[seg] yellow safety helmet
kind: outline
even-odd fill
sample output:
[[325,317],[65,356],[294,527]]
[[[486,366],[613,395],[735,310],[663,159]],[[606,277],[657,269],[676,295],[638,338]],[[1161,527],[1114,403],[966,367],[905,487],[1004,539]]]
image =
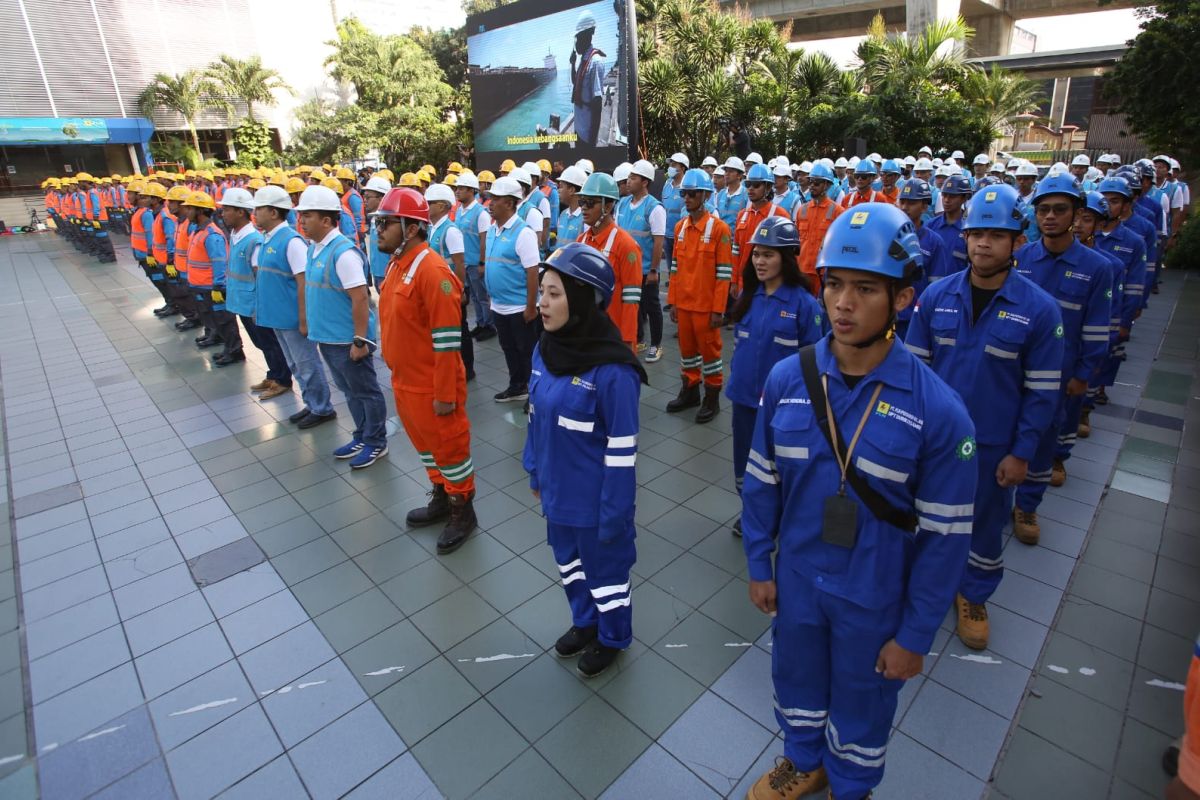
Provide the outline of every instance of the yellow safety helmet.
[[516,168],[516,164],[514,160],[510,159],[505,159],[500,166],[499,172],[504,173],[510,172]]
[[194,169],[186,169],[184,173],[185,177],[195,177],[197,173]]
[[186,201],[191,193],[187,187],[182,185],[177,185],[168,190],[166,193],[165,199],[169,201]]
[[95,182],[95,178],[89,173],[85,172],[80,172],[75,176],[75,180],[82,182],[86,181],[89,182]]
[[184,205],[211,210],[215,210],[216,207],[212,197],[208,194],[204,192],[192,192],[184,203]]
[[226,176],[226,170],[218,168],[212,171],[212,175],[215,177],[220,177],[222,178]]
[[320,185],[331,190],[340,195],[343,191],[340,181],[334,177],[328,177],[321,181]]
[[327,163],[322,163],[322,170],[327,173],[331,173],[336,169],[331,164]]
[[341,180],[356,181],[356,176],[354,171],[347,167],[339,167],[337,170],[335,175],[336,179]]
[[451,174],[447,174],[443,181],[445,185],[453,187],[455,186],[458,178],[458,175],[454,173],[449,173]]
[[429,183],[433,183],[433,174],[428,172],[423,168],[416,173],[417,180],[422,182]]
[[463,169],[463,165],[459,162],[456,161],[449,164],[447,170],[448,173],[459,174]]
[[144,190],[145,186],[144,182],[135,180],[130,183],[127,188],[127,192],[135,192],[140,193]]
[[208,170],[203,171],[197,174],[204,179],[209,181],[213,181],[214,177],[212,172]]
[[308,187],[308,183],[303,178],[297,177],[292,177],[287,179],[284,185],[285,192],[290,195],[291,194],[301,193]]
[[296,167],[294,171],[298,174],[303,174],[310,173],[314,171],[314,167],[305,165],[301,165]]
[[496,179],[495,174],[489,170],[483,170],[478,173],[477,177],[480,183],[493,183]]
[[417,175],[411,172],[404,172],[396,183],[397,187],[406,187],[419,188],[419,181]]
[[318,169],[314,169],[308,177],[308,180],[314,180],[321,181],[329,177],[323,170]]
[[549,175],[552,170],[552,165],[548,159],[542,158],[536,162],[539,167],[544,175]]
[[140,192],[142,194],[161,199],[166,199],[167,191],[162,185],[153,181],[149,181]]
[[267,181],[267,185],[276,185],[282,187],[286,187],[287,177],[282,171],[273,173]]
[[427,165],[422,166],[421,170],[427,173],[432,176],[435,176],[437,173],[436,169],[430,164],[425,164]]
[[384,168],[375,173],[378,176],[384,178],[390,182],[395,182],[394,173],[390,169]]
[[117,173],[113,173],[110,178],[115,181],[119,181],[122,180],[122,175],[121,175]]
[[266,186],[266,182],[259,178],[252,178],[247,184],[247,188],[252,189],[260,189]]

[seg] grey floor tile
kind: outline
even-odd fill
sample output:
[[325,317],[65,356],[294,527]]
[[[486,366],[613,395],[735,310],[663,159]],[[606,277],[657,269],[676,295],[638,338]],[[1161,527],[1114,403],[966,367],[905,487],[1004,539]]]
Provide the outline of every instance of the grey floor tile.
[[434,645],[444,651],[481,629],[499,616],[495,610],[468,588],[464,587],[412,615],[411,620]]
[[499,619],[485,627],[447,651],[445,655],[481,693],[486,693],[498,685],[541,654],[541,650],[533,640],[507,620]]
[[224,617],[285,588],[285,585],[269,563],[265,563],[201,589],[216,616]]
[[101,566],[96,566],[76,574],[22,593],[24,620],[29,623],[46,618],[108,592],[109,586],[104,570]]
[[250,687],[236,661],[228,661],[150,702],[147,706],[154,721],[158,736],[164,748],[169,751],[255,702],[257,695]]
[[1019,723],[1021,727],[1104,770],[1110,769],[1116,757],[1123,720],[1122,713],[1056,682],[1040,677],[1033,683],[1033,690],[1038,693],[1031,697],[1023,709]]
[[[449,797],[463,797],[470,795],[509,764],[528,747],[526,741],[485,701],[479,700],[425,740],[413,747],[413,753],[440,790]],[[477,756],[465,762],[454,753],[457,747],[466,747]]]
[[1102,606],[1068,595],[1063,605],[1056,630],[1099,648],[1126,661],[1135,660],[1142,626],[1140,621]]
[[164,760],[160,757],[145,764],[136,770],[91,796],[91,800],[156,800],[175,797]]
[[901,723],[900,729],[918,742],[948,759],[975,777],[984,780],[989,776],[1008,729],[1009,721],[960,695],[927,679]]
[[977,800],[984,795],[985,783],[903,733],[896,731],[888,743],[887,758],[883,781],[875,792],[881,797],[893,796],[898,797],[907,796],[919,787],[921,796],[930,800]]
[[771,675],[771,656],[759,648],[748,648],[728,670],[712,685],[711,690],[748,716],[771,731],[776,730],[777,726],[774,711],[774,692]]
[[989,649],[1001,657],[1031,669],[1035,665],[1048,631],[1047,627],[1026,617],[995,604],[988,605],[990,630]]
[[1168,674],[1191,662],[1191,655],[1194,651],[1195,640],[1174,634],[1153,626],[1147,626],[1143,631],[1136,661],[1138,665],[1155,672]]
[[293,592],[310,616],[316,617],[371,588],[372,583],[354,561],[346,561],[291,586]]
[[282,749],[261,708],[255,704],[227,719],[167,754],[167,761],[177,791],[181,800],[209,798],[232,785],[272,760],[281,753]]
[[119,618],[111,596],[105,593],[48,617],[29,623],[24,628],[29,659],[36,659],[119,623]]
[[1115,775],[1152,797],[1163,797],[1169,780],[1161,765],[1162,753],[1175,741],[1170,737],[1132,719],[1126,719],[1115,765]]
[[292,594],[284,589],[220,619],[220,626],[236,654],[240,655],[307,621],[308,615]]
[[320,665],[334,658],[335,654],[313,623],[305,623],[270,640],[239,657],[253,688],[260,693],[278,690]]
[[[697,612],[690,615],[655,643],[655,651],[706,686],[712,684],[738,657],[744,650],[740,647],[727,647],[726,644],[740,644],[743,640],[735,634],[702,614]],[[667,645],[686,645],[686,647],[667,647]]]
[[497,775],[489,780],[474,796],[483,800],[500,800],[523,795],[569,799],[580,796],[537,751],[531,748],[527,750]]
[[954,636],[942,650],[929,677],[943,686],[951,689],[1007,719],[1013,717],[1024,695],[1030,674],[1030,669],[1019,664],[991,656],[991,662],[985,663],[963,658],[973,654]]
[[219,795],[220,800],[291,800],[295,798],[306,798],[310,796],[301,781],[288,756],[284,755],[276,758],[235,784]]
[[538,739],[592,695],[588,688],[554,663],[554,656],[546,653],[524,666],[514,675],[487,694],[489,702],[524,736],[531,741]]
[[297,678],[290,684],[264,698],[261,703],[285,747],[291,748],[368,699],[358,683],[340,660],[334,659]]
[[443,656],[430,661],[375,697],[375,702],[405,742],[414,744],[420,741],[479,698],[479,693]]
[[1004,564],[1006,574],[1018,573],[1063,590],[1069,581],[1075,562],[1074,557],[1068,557],[1047,548],[1039,547],[1030,547],[1019,542],[1013,537],[1004,551]]
[[[430,554],[411,537],[401,532],[389,541],[359,554],[354,557],[355,562],[364,573],[375,583],[380,584],[430,558]],[[339,532],[331,537],[340,543]],[[390,523],[385,516],[384,520]]]
[[82,798],[134,772],[144,765],[159,757],[160,753],[150,718],[144,708],[138,708],[111,721],[104,729],[112,732],[65,744],[39,758],[39,776],[43,796],[49,798]]
[[29,673],[32,703],[41,703],[65,691],[81,684],[130,660],[130,655],[123,631],[119,627],[113,626],[29,663]]
[[322,537],[280,555],[272,557],[272,563],[279,575],[289,584],[294,584],[318,574],[344,561],[348,558],[331,538]]
[[316,800],[341,797],[405,751],[405,745],[372,703],[364,703],[292,750],[291,756],[308,789]]
[[[672,754],[722,795],[732,790],[740,777],[753,763],[771,739],[773,735],[712,692],[705,692],[659,739],[663,748]],[[713,736],[712,731],[722,731],[721,737]]]
[[704,692],[705,687],[655,652],[649,652],[620,665],[620,671],[612,676],[599,692],[600,696],[648,735],[656,738],[662,735]]
[[1149,593],[1148,585],[1127,577],[1087,563],[1080,563],[1071,586],[1070,594],[1087,601],[1091,601],[1128,616],[1140,618],[1144,615]]
[[139,656],[213,622],[215,618],[200,592],[191,592],[183,596],[138,616],[125,621],[124,628],[133,656]]
[[1150,624],[1183,636],[1189,636],[1192,629],[1200,630],[1200,603],[1154,588],[1151,592],[1146,621]]
[[197,590],[185,565],[179,564],[113,591],[113,596],[123,619],[130,619],[152,609]]
[[471,581],[471,588],[493,607],[502,613],[508,613],[550,585],[552,581],[522,559],[513,558],[495,569]]
[[425,664],[438,655],[437,650],[408,620],[396,624],[341,654],[342,659],[368,694],[374,696]]
[[731,580],[728,573],[689,553],[684,553],[659,572],[651,579],[656,585],[693,606],[699,606],[718,592]]
[[[594,697],[573,712],[534,745],[539,753],[559,771],[577,791],[586,797],[598,796],[638,758],[652,742],[647,737],[600,698]],[[609,744],[603,748],[595,747],[596,741],[604,741]]]
[[436,787],[411,753],[405,753],[377,772],[346,795],[347,800],[422,800],[441,796]]
[[144,700],[136,672],[132,664],[126,663],[87,682],[34,707],[33,711],[34,727],[39,749],[52,744],[62,744],[105,726],[108,722],[142,704]]
[[175,688],[231,659],[233,655],[218,625],[213,623],[172,641],[135,659],[135,663],[147,698],[153,699]]
[[715,792],[677,759],[657,744],[653,744],[600,796],[609,800],[620,800],[635,797],[675,798],[682,800],[693,798],[716,798],[724,796]]

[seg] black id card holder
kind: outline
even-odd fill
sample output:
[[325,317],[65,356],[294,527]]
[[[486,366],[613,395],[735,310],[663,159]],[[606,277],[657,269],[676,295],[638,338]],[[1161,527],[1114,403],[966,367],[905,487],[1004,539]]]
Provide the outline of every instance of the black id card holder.
[[858,502],[845,494],[838,493],[827,497],[824,503],[822,537],[822,541],[828,544],[852,550],[856,543]]

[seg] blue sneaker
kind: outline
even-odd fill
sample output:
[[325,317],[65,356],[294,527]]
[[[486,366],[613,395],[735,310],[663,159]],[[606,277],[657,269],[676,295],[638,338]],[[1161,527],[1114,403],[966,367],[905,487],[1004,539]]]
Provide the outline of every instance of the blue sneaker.
[[360,453],[364,448],[364,443],[355,439],[336,449],[333,453],[334,457],[340,459],[345,459],[352,458]]
[[360,445],[360,450],[350,463],[351,469],[360,469],[368,467],[375,463],[377,460],[388,453],[388,449],[386,445],[375,447]]

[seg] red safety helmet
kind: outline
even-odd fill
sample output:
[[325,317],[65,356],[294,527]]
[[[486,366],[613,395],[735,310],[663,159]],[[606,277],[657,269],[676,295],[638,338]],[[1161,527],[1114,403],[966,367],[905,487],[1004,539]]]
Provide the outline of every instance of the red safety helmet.
[[394,217],[410,219],[430,223],[428,203],[421,193],[414,189],[406,187],[397,187],[391,189],[383,198],[374,215],[379,216]]

